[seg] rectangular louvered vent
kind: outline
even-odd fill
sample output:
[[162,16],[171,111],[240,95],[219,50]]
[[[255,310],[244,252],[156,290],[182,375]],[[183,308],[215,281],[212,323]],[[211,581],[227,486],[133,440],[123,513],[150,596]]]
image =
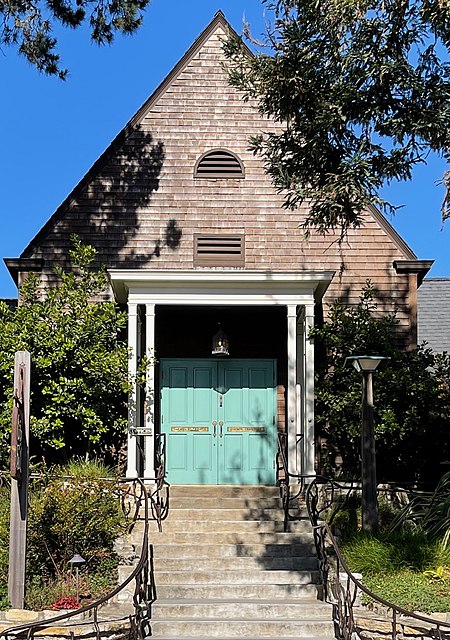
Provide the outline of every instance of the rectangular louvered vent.
[[194,240],[194,266],[244,266],[244,236],[240,235],[195,235]]

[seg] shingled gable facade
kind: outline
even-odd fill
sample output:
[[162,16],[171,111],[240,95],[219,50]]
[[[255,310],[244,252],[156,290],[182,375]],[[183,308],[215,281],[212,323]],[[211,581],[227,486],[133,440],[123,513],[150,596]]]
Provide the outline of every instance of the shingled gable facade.
[[[368,277],[379,290],[381,309],[398,308],[401,330],[407,344],[416,341],[416,289],[432,263],[419,260],[374,207],[366,212],[362,228],[351,230],[342,244],[332,232],[325,237],[313,233],[306,240],[301,226],[306,210],[291,212],[282,207],[283,197],[274,190],[261,161],[248,150],[248,136],[279,126],[260,115],[254,104],[228,85],[221,42],[231,28],[220,11],[161,85],[145,103],[21,255],[5,261],[18,285],[30,270],[40,272],[44,285],[51,285],[55,263],[67,257],[71,233],[94,245],[110,273],[111,295],[128,307],[132,373],[141,354],[154,355],[148,374],[146,397],[136,388],[130,403],[127,475],[154,478],[155,434],[166,434],[168,478],[174,484],[273,484],[276,480],[276,432],[287,432],[289,466],[292,472],[314,473],[314,347],[307,334],[335,297],[356,301]],[[230,341],[230,355],[224,359],[211,356],[211,340],[220,322]]]

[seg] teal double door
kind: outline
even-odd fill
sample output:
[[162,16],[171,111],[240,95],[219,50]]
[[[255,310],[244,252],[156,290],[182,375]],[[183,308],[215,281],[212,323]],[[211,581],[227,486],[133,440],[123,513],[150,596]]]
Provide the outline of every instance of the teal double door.
[[161,415],[161,431],[166,434],[166,465],[168,482],[174,484],[276,484],[276,381],[275,361],[254,359],[200,360],[162,359],[160,363]]

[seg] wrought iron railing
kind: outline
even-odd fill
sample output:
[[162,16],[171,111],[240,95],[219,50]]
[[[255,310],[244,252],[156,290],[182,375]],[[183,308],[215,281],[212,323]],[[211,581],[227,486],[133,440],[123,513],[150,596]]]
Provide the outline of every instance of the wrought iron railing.
[[151,509],[153,518],[156,520],[160,533],[162,530],[162,523],[168,515],[170,500],[170,487],[165,478],[166,474],[166,434],[162,433],[155,436],[155,487],[151,494]]
[[[159,494],[164,485],[164,464],[159,464],[158,477],[155,490],[149,495],[143,481],[139,479],[120,479],[122,508],[129,517],[129,529],[131,530],[137,519],[143,520],[143,533],[141,547],[141,553],[136,567],[124,581],[105,595],[91,603],[78,609],[57,614],[50,618],[12,626],[4,630],[0,635],[7,640],[16,637],[24,637],[31,638],[39,631],[39,635],[45,634],[45,629],[58,623],[68,623],[68,636],[74,637],[70,629],[70,621],[75,618],[77,623],[88,621],[92,625],[96,639],[100,640],[102,636],[102,630],[101,625],[108,624],[108,617],[100,617],[99,612],[102,607],[111,601],[133,581],[135,582],[133,597],[133,613],[129,616],[129,637],[133,640],[143,640],[150,635],[150,607],[156,596],[156,591],[150,554],[149,539],[149,523],[150,517],[149,502],[153,513],[157,514],[158,527],[166,515],[166,503],[160,498]],[[111,632],[106,631],[106,636]]]
[[[370,591],[350,570],[331,530],[332,523],[339,510],[345,507],[350,497],[361,489],[353,482],[342,482],[320,476],[314,476],[290,473],[287,462],[285,433],[280,435],[278,442],[278,464],[282,474],[280,485],[282,493],[286,529],[290,520],[289,509],[293,502],[304,496],[309,516],[313,529],[314,539],[319,565],[319,573],[323,599],[332,604],[336,636],[341,640],[363,640],[384,637],[394,640],[403,640],[407,637],[434,638],[441,640],[450,640],[450,623],[404,609],[384,599]],[[381,611],[385,627],[380,630],[380,619],[369,615],[357,605],[361,593]],[[290,480],[297,484],[293,494],[290,489]],[[323,519],[326,513],[327,523]],[[338,502],[340,508],[335,508]]]
[[[367,639],[384,635],[395,640],[404,640],[407,636],[437,638],[442,640],[450,638],[450,623],[410,611],[392,603],[373,593],[351,572],[327,523],[322,522],[314,527],[314,537],[319,563],[319,569],[324,599],[333,604],[333,615],[337,637],[343,640]],[[375,603],[385,621],[385,628],[380,631],[380,619],[363,614],[360,607],[354,604],[362,593],[369,601]]]

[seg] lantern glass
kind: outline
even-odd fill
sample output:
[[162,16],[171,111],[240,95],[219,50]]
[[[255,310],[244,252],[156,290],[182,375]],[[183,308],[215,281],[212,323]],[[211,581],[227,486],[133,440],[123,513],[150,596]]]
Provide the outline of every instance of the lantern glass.
[[221,327],[220,327],[218,332],[214,336],[212,342],[212,355],[219,356],[229,356],[229,339]]

